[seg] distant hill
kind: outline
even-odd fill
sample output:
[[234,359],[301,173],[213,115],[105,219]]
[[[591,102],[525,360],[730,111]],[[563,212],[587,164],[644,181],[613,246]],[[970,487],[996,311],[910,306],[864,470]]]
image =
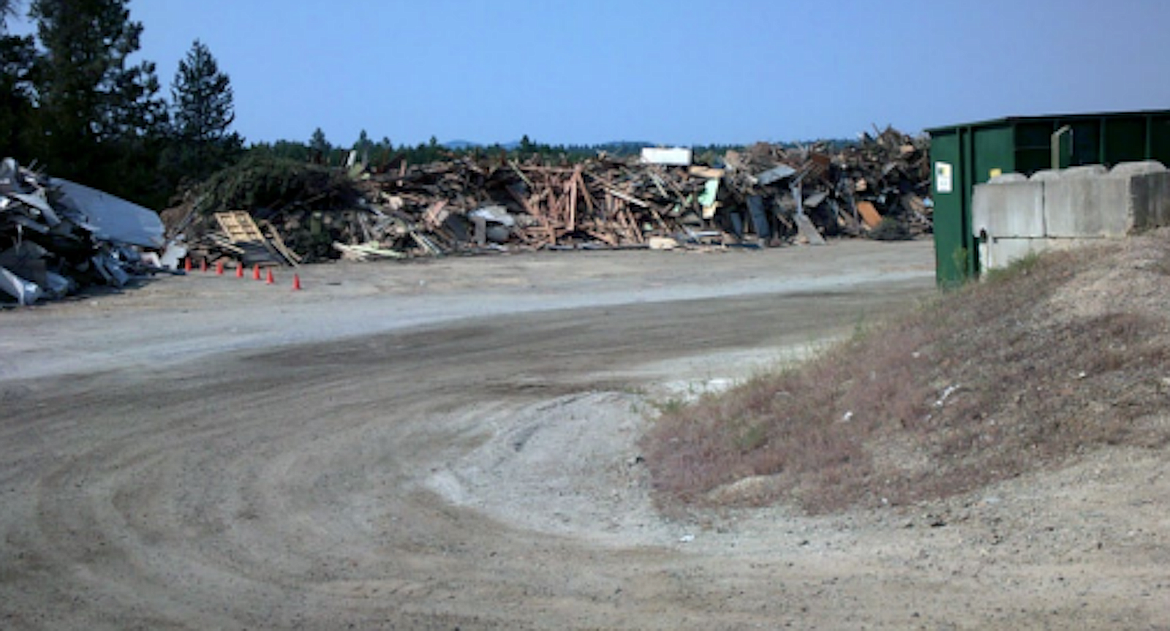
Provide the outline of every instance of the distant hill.
[[[460,139],[458,140],[453,140],[440,143],[440,146],[450,150],[467,150],[495,146],[495,144],[489,143],[483,143],[467,140]],[[504,143],[498,143],[499,146],[507,150],[512,150],[520,147],[520,141],[517,140]]]
[[[620,140],[589,145],[581,144],[574,144],[552,145],[554,147],[575,151],[595,152],[602,151],[614,155],[627,155],[639,153],[642,148],[659,146],[660,143],[654,143],[646,141],[636,141]],[[495,144],[478,142],[462,139],[443,141],[440,145],[446,149],[459,151],[496,146]],[[521,140],[513,140],[508,142],[496,143],[500,147],[509,151],[517,150],[521,145]]]
[[440,143],[444,148],[454,150],[464,150],[477,148],[483,146],[482,144],[466,140],[453,140]]

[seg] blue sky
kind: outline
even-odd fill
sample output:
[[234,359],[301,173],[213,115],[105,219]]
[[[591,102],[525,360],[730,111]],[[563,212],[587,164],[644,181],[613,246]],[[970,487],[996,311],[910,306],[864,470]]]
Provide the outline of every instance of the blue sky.
[[1170,108],[1170,67],[1166,63],[1170,3],[1165,0],[872,0],[350,0],[343,2],[295,0],[131,0],[131,16],[145,25],[141,55],[157,63],[161,80],[167,85],[194,38],[206,42],[236,89],[237,130],[250,141],[306,140],[319,125],[334,144],[352,144],[361,129],[399,144],[462,139],[488,143],[513,141],[525,134],[542,143],[593,143],[625,139],[670,144],[742,143],[854,136],[875,124],[915,132],[927,127],[1015,115]]

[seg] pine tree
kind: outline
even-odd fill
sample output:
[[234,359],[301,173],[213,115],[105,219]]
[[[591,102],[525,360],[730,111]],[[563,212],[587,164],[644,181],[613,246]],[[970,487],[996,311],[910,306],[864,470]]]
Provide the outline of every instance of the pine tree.
[[35,81],[42,139],[41,155],[56,175],[79,179],[115,193],[147,189],[157,164],[157,155],[167,122],[166,103],[158,97],[159,87],[154,64],[146,61],[130,66],[127,58],[138,50],[143,26],[129,18],[128,0],[32,0],[30,15],[37,22],[38,39],[45,50],[38,60]]
[[353,147],[353,150],[358,151],[359,159],[365,162],[369,161],[371,152],[375,146],[375,144],[370,138],[366,129],[361,129],[359,136]]
[[318,126],[312,134],[308,145],[312,157],[312,161],[318,164],[327,164],[329,156],[332,146],[326,138],[324,131]]
[[361,129],[358,139],[354,143],[353,149],[358,151],[367,150],[373,145],[373,141],[370,138],[366,129]]
[[172,145],[170,163],[180,171],[180,177],[201,180],[235,159],[242,153],[243,138],[229,130],[235,118],[233,92],[228,75],[220,71],[217,63],[207,46],[197,39],[193,44],[185,59],[181,60],[172,83]]
[[23,160],[31,159],[32,148],[31,141],[35,135],[34,124],[34,91],[31,78],[36,56],[35,42],[31,36],[15,36],[7,34],[7,18],[15,15],[15,8],[10,0],[0,0],[0,145],[8,155]]
[[185,59],[180,61],[172,87],[173,119],[174,129],[180,138],[192,142],[214,144],[230,139],[231,135],[228,131],[235,118],[233,89],[228,75],[220,71],[217,63],[207,46],[197,39]]
[[12,0],[0,0],[0,33],[7,33],[7,18],[16,16],[16,11],[15,2]]

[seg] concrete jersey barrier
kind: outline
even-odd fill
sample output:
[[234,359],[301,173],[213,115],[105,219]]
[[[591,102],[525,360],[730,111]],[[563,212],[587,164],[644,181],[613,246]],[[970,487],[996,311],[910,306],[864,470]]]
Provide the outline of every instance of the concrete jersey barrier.
[[1164,165],[1155,161],[1121,163],[1111,170],[1099,165],[1040,171],[1028,178],[1020,174],[1004,174],[974,188],[972,224],[979,250],[980,268],[986,270],[1001,268],[1032,253],[1106,239],[1123,237],[1170,224],[1170,173]]

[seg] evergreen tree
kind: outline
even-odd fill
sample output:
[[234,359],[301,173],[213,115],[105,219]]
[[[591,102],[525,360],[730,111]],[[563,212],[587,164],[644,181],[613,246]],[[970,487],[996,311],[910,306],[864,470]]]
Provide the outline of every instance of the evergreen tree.
[[366,130],[362,129],[357,140],[353,146],[353,150],[357,152],[358,161],[366,166],[370,163],[372,154],[375,147],[375,143],[369,136]]
[[228,75],[220,71],[208,47],[197,39],[185,58],[180,61],[172,86],[173,130],[172,162],[181,172],[181,176],[201,180],[241,155],[243,141],[238,134],[228,131],[235,118],[233,92]]
[[262,142],[253,144],[247,151],[248,157],[257,156],[274,159],[283,159],[301,162],[309,162],[312,158],[312,153],[307,144],[301,141],[280,140],[273,142]]
[[39,153],[57,176],[78,179],[117,194],[138,198],[161,185],[157,175],[157,161],[167,122],[166,104],[158,97],[159,85],[153,63],[145,61],[131,67],[127,59],[139,49],[142,24],[129,19],[128,0],[32,0],[30,15],[37,23],[38,38],[44,49],[34,76],[43,144]]
[[320,127],[317,127],[311,135],[309,143],[309,147],[314,150],[325,152],[329,151],[332,148],[323,131]]
[[325,134],[321,128],[317,127],[312,134],[308,145],[314,162],[321,164],[327,163],[329,154],[333,147],[326,138]]
[[231,139],[232,134],[227,131],[235,119],[233,90],[228,75],[220,71],[217,64],[208,47],[197,39],[185,59],[180,61],[172,87],[172,99],[174,111],[174,129],[179,137],[188,141],[211,144],[218,143]]
[[0,33],[7,33],[7,18],[16,16],[16,2],[13,0],[0,0]]
[[394,148],[393,144],[388,136],[384,136],[381,140],[373,144],[370,150],[370,162],[376,169],[381,170],[385,169],[389,164],[393,156]]
[[8,0],[0,0],[0,144],[6,154],[27,161],[33,152],[31,141],[35,137],[34,122],[34,91],[32,81],[32,73],[36,56],[35,42],[31,36],[21,37],[7,34],[7,18],[16,14],[14,4]]
[[374,145],[373,141],[370,138],[367,131],[363,128],[360,132],[359,137],[353,146],[353,150],[360,152],[368,152]]

